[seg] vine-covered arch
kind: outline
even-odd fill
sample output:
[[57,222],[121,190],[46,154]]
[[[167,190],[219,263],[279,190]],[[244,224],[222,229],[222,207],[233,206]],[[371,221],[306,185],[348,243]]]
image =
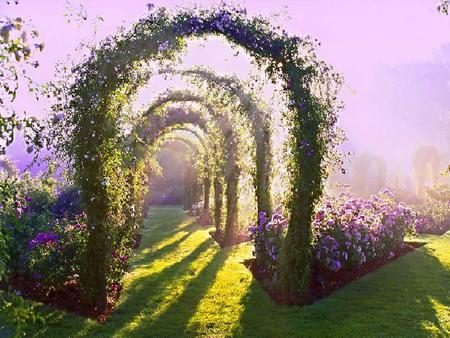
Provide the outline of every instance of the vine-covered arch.
[[218,89],[239,100],[239,105],[242,115],[249,120],[251,128],[251,133],[256,145],[254,185],[256,192],[258,213],[263,212],[270,214],[272,210],[271,194],[270,190],[272,169],[271,120],[270,113],[262,108],[260,103],[258,103],[254,95],[247,91],[241,81],[236,77],[221,76],[216,74],[212,71],[204,68],[198,68],[194,69],[183,70],[165,69],[160,72],[164,74],[170,73],[197,78],[206,83],[213,89]]
[[[217,125],[224,137],[224,156],[226,159],[224,163],[224,168],[214,174],[215,202],[214,219],[217,232],[217,238],[220,238],[221,244],[228,245],[232,242],[236,234],[236,228],[238,221],[238,194],[237,188],[239,183],[240,169],[237,163],[237,141],[227,114],[219,114],[215,112],[209,107],[212,119]],[[189,124],[197,126],[208,134],[207,124],[207,120],[203,118],[201,114],[193,111],[187,113],[183,108],[167,108],[165,114],[151,115],[150,108],[153,111],[168,103],[179,102],[184,102],[186,97],[192,99],[196,98],[197,102],[202,102],[206,99],[189,94],[180,95],[179,91],[174,93],[169,93],[156,104],[151,105],[144,115],[148,118],[149,127],[143,127],[139,125],[140,134],[144,134],[141,141],[143,146],[151,145],[163,134],[174,128],[178,128],[182,125]],[[218,177],[223,171],[227,182],[225,191],[227,211],[224,228],[222,225],[222,207],[223,191],[221,181]],[[209,188],[210,182],[206,181],[207,185],[205,191],[205,199],[209,200]]]
[[[231,244],[236,234],[236,226],[238,222],[238,189],[241,170],[237,164],[238,160],[238,143],[232,123],[231,123],[229,114],[221,112],[213,107],[212,103],[204,95],[183,91],[168,91],[159,97],[143,114],[144,118],[149,120],[153,128],[147,130],[146,134],[154,134],[163,126],[159,124],[163,121],[178,118],[174,113],[172,117],[155,113],[161,108],[170,103],[183,102],[195,102],[205,106],[212,120],[216,123],[225,139],[224,146],[226,161],[224,169],[216,171],[214,179],[215,202],[214,219],[214,223],[217,229],[217,238],[221,238],[221,242],[225,245]],[[263,144],[259,143],[256,134],[260,125],[257,119],[251,119],[252,123],[259,127],[254,126],[254,136],[258,155],[270,153],[270,132],[265,133],[269,136],[269,140]],[[255,189],[256,193],[257,203],[267,203],[270,199],[270,193],[269,178],[256,185],[266,187],[263,189]],[[258,162],[258,156],[255,162],[256,172],[261,174],[266,166],[266,171],[270,174],[270,157],[260,157]],[[224,229],[222,229],[222,205],[221,201],[223,193],[222,180],[219,176],[225,175],[226,187],[225,191],[226,201],[226,216]],[[201,116],[193,115],[191,119],[197,119]],[[223,78],[225,82],[230,83],[229,78]],[[247,115],[253,114],[250,111],[244,110]],[[216,76],[215,81],[221,80]],[[231,82],[238,81],[233,79]],[[209,184],[205,185],[208,189]]]
[[335,120],[335,97],[329,85],[335,78],[329,67],[317,60],[310,40],[296,37],[290,37],[284,32],[280,33],[265,20],[259,17],[249,19],[244,10],[225,6],[219,9],[201,10],[180,10],[172,14],[162,8],[142,19],[128,32],[105,40],[97,50],[82,64],[74,69],[75,81],[69,91],[70,99],[67,106],[67,124],[73,136],[62,146],[73,162],[76,181],[81,187],[88,215],[89,232],[85,262],[80,281],[88,299],[102,309],[106,306],[106,272],[109,262],[109,253],[115,242],[114,229],[123,221],[124,197],[127,193],[126,176],[133,166],[126,166],[125,162],[134,162],[133,156],[123,149],[123,140],[127,135],[122,126],[121,113],[131,97],[149,77],[138,70],[147,61],[174,60],[176,55],[185,45],[185,39],[191,37],[203,37],[213,34],[223,35],[230,43],[243,47],[269,76],[283,81],[290,111],[287,117],[289,124],[289,153],[288,165],[290,185],[287,207],[289,223],[284,249],[282,268],[282,286],[286,293],[303,292],[309,283],[312,239],[311,223],[315,205],[321,195],[327,154],[332,146]]

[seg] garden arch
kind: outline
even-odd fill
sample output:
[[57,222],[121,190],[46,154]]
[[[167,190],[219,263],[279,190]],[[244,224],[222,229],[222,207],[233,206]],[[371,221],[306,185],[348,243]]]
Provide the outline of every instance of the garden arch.
[[[217,125],[224,137],[225,145],[225,166],[223,170],[227,182],[225,191],[227,212],[224,229],[222,229],[222,205],[223,193],[221,180],[219,180],[216,172],[214,181],[215,195],[215,204],[214,217],[218,238],[221,238],[222,245],[229,245],[233,240],[238,220],[238,201],[237,190],[239,182],[240,169],[237,163],[237,143],[227,114],[220,115],[212,113],[213,120]],[[184,109],[179,108],[177,109],[167,109],[165,115],[149,115],[150,123],[150,128],[146,128],[142,131],[148,136],[143,136],[142,145],[153,144],[161,135],[174,128],[178,128],[182,125],[189,124],[197,126],[208,134],[206,127],[207,121],[203,119],[200,114],[192,112],[187,114]],[[168,103],[172,101],[165,99],[160,102]],[[152,105],[152,109],[156,109],[156,105]],[[178,96],[177,97],[173,102],[177,102]],[[193,95],[187,95],[192,99]]]
[[166,69],[161,71],[162,75],[168,73],[197,78],[206,83],[214,89],[219,89],[226,92],[232,96],[238,98],[240,107],[244,116],[250,123],[252,136],[255,140],[255,147],[256,153],[255,164],[256,170],[254,176],[254,187],[256,192],[258,213],[263,212],[270,214],[272,210],[271,194],[270,190],[271,184],[272,165],[271,132],[270,115],[260,107],[254,96],[246,90],[237,77],[220,76],[209,70],[204,68],[195,68],[197,69],[180,70]]
[[75,179],[81,188],[88,214],[89,232],[81,281],[86,298],[100,308],[106,308],[107,290],[106,272],[109,262],[109,254],[115,243],[114,228],[123,221],[123,196],[127,194],[125,178],[130,169],[124,167],[125,151],[122,147],[124,134],[121,117],[123,109],[131,97],[149,77],[139,71],[141,65],[148,61],[174,60],[177,53],[183,49],[186,38],[213,35],[222,35],[231,43],[243,47],[270,77],[282,80],[289,103],[289,157],[288,164],[290,184],[287,206],[289,222],[281,267],[282,287],[287,294],[305,291],[310,279],[311,247],[312,236],[311,223],[315,205],[321,195],[327,154],[334,134],[335,114],[335,97],[326,90],[335,76],[328,67],[317,59],[310,40],[288,36],[284,31],[280,33],[261,17],[249,19],[243,9],[223,5],[219,8],[204,10],[188,9],[170,13],[164,8],[160,8],[139,21],[130,31],[105,40],[86,61],[74,69],[75,81],[69,91],[66,120],[72,135],[62,147],[73,161]]
[[[160,125],[165,118],[169,120],[176,120],[177,116],[174,114],[168,117],[163,117],[159,115],[154,115],[155,111],[169,103],[178,102],[196,102],[205,106],[212,118],[220,128],[225,138],[225,152],[227,159],[223,173],[226,179],[226,187],[225,191],[226,199],[226,217],[224,231],[223,235],[221,230],[222,224],[221,200],[223,195],[222,180],[216,176],[222,176],[222,172],[216,172],[214,180],[215,202],[214,219],[217,230],[223,239],[224,245],[230,244],[235,236],[235,226],[238,222],[238,205],[237,198],[239,179],[241,171],[237,163],[237,142],[233,130],[233,126],[229,118],[227,113],[220,113],[214,109],[204,96],[189,92],[181,91],[170,91],[159,97],[155,103],[151,104],[143,115],[151,121],[155,120],[150,124],[155,126],[146,133],[154,134],[163,126]],[[270,187],[266,186],[267,189],[255,189],[258,202],[271,200],[263,194],[270,194]],[[265,145],[257,144],[258,151],[265,154],[269,152]],[[262,162],[257,160],[254,167],[265,166]],[[195,120],[200,118],[200,116],[195,115],[189,118]],[[263,185],[269,181],[264,180]],[[202,122],[206,127],[206,121]],[[255,140],[259,139],[255,135]],[[270,139],[268,142],[270,149]],[[269,162],[271,158],[266,158]],[[256,118],[251,121],[257,121]],[[270,168],[270,164],[266,167]]]

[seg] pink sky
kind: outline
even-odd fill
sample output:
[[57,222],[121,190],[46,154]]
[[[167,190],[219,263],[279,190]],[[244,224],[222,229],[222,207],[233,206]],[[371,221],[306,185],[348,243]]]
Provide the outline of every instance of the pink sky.
[[[446,53],[447,59],[437,56],[450,41],[450,17],[437,13],[435,0],[280,0],[258,0],[241,2],[247,7],[249,15],[281,13],[291,18],[281,20],[282,25],[290,34],[311,35],[322,43],[319,55],[343,74],[346,84],[342,96],[347,107],[341,114],[340,122],[350,138],[351,148],[357,151],[370,151],[385,156],[387,160],[394,162],[398,159],[403,170],[408,170],[410,154],[416,145],[435,142],[446,156],[450,156],[450,133],[444,129],[436,133],[441,136],[435,137],[435,126],[423,129],[431,115],[440,115],[442,128],[449,128],[450,101],[432,94],[436,91],[443,92],[450,90],[450,81],[444,81],[437,75],[444,74],[450,63],[450,53]],[[0,13],[32,20],[33,25],[38,29],[47,46],[39,58],[41,65],[36,72],[36,78],[43,81],[52,79],[54,63],[73,51],[83,38],[89,37],[90,28],[67,23],[63,15],[65,8],[65,0],[21,0],[18,6],[6,5],[4,0],[0,0]],[[85,0],[89,20],[100,14],[105,20],[99,27],[98,38],[114,33],[119,25],[127,26],[147,12],[146,5],[149,1],[135,0]],[[239,71],[239,60],[223,60],[216,56],[230,54],[227,46],[216,43],[212,65],[221,72]],[[211,65],[211,55],[201,50],[190,50],[187,62]],[[208,1],[191,2],[168,0],[160,1],[154,0],[156,6],[186,6],[192,3],[204,6],[216,2]],[[27,100],[21,100],[20,104],[39,115],[42,108]],[[429,67],[435,67],[433,72],[424,74]],[[410,77],[411,83],[401,80]],[[430,83],[427,88],[422,86],[425,82]]]

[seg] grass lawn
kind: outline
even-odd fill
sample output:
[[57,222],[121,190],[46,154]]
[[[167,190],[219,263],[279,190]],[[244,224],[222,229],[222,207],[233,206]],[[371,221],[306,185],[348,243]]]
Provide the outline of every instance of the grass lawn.
[[245,244],[229,249],[220,250],[208,233],[211,229],[201,228],[179,208],[171,207],[152,208],[145,223],[141,245],[133,262],[134,267],[125,280],[125,288],[115,311],[107,323],[103,325],[91,320],[54,310],[43,309],[49,314],[47,325],[36,332],[29,332],[28,336],[63,337],[185,337],[200,336],[216,337],[229,336],[258,337],[300,337],[398,336],[407,337],[450,336],[450,234],[443,236],[420,236],[428,243],[419,249],[346,286],[329,297],[310,306],[298,307],[276,306],[241,262],[251,256],[251,245]]

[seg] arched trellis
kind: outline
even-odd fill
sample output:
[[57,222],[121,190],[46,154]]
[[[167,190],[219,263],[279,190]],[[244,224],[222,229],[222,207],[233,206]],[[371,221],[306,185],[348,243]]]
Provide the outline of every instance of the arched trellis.
[[328,66],[317,60],[309,40],[278,33],[268,22],[259,17],[250,20],[243,9],[224,6],[220,9],[204,10],[180,10],[172,15],[163,8],[140,20],[131,31],[106,40],[87,61],[74,69],[75,82],[69,90],[70,98],[66,107],[66,123],[72,135],[62,146],[73,162],[76,180],[82,190],[88,214],[89,232],[81,281],[87,299],[103,309],[106,305],[107,272],[109,252],[114,244],[114,236],[110,236],[111,230],[122,220],[123,196],[127,194],[125,180],[127,170],[119,170],[124,164],[124,153],[121,149],[122,142],[121,113],[128,100],[146,80],[137,66],[151,60],[173,59],[184,46],[185,39],[191,37],[203,37],[209,34],[223,35],[228,41],[244,48],[271,77],[282,79],[289,102],[289,160],[288,165],[290,184],[287,206],[289,222],[284,248],[283,259],[280,265],[283,289],[286,293],[303,292],[309,283],[310,273],[312,233],[311,223],[315,205],[321,195],[326,164],[325,157],[333,146],[334,127],[336,119],[334,91],[330,91],[330,83],[337,79]]
[[[239,183],[240,169],[237,163],[237,142],[227,114],[223,114],[219,115],[210,108],[210,111],[214,121],[224,137],[225,149],[224,155],[226,159],[224,168],[215,173],[214,188],[215,186],[215,223],[219,239],[220,237],[223,245],[229,245],[233,240],[236,234],[236,228],[238,221],[238,202],[237,191]],[[146,116],[150,116],[150,129],[144,129],[144,136],[143,144],[150,145],[158,139],[162,133],[167,132],[167,128],[176,127],[183,124],[191,124],[196,125],[202,129],[207,133],[206,125],[207,121],[202,118],[200,114],[193,112],[188,113],[182,109],[169,109],[166,115],[149,115],[147,110]],[[225,176],[226,184],[225,192],[226,200],[226,216],[224,229],[222,229],[222,198],[223,192],[221,178],[222,174]],[[174,102],[178,102],[179,96],[177,92],[173,96],[169,93],[168,97],[173,97]],[[198,102],[203,102],[205,98],[198,97]],[[164,100],[159,101],[165,104],[172,101]],[[155,105],[151,105],[151,109],[156,109]],[[192,99],[193,95],[187,95]]]
[[[180,131],[185,131],[197,138],[203,149],[204,154],[207,154],[207,151],[204,140],[199,134],[199,133],[188,127],[189,125],[200,128],[205,134],[207,131],[206,122],[198,113],[192,112],[188,114],[183,109],[177,108],[179,109],[168,109],[168,114],[164,116],[167,119],[159,118],[157,124],[152,127],[159,132],[152,134],[153,136],[149,138],[147,136],[145,143],[143,140],[143,144],[153,146],[153,152],[160,148],[163,144],[169,140],[173,140],[175,136],[172,135],[173,132]],[[205,169],[204,176],[209,177],[208,163],[208,158],[205,156],[203,166]],[[190,198],[184,202],[184,206],[185,210],[191,210],[193,202]],[[191,170],[188,170],[187,175],[193,179]],[[196,195],[196,191],[191,191],[187,197],[191,197],[191,194]],[[178,138],[186,144],[189,142],[179,137]],[[194,149],[196,147],[190,142],[190,148]],[[193,187],[186,187],[195,189],[197,187],[194,183]],[[199,154],[198,148],[194,153],[197,155]]]
[[210,208],[210,204],[211,182],[212,174],[209,166],[211,161],[208,155],[207,146],[204,136],[200,135],[197,131],[190,128],[182,127],[178,129],[187,131],[194,135],[202,146],[204,150],[205,156],[204,164],[203,181],[203,215],[201,215],[201,220],[203,225],[210,224],[210,214],[209,216]]
[[[174,102],[196,102],[205,106],[211,117],[219,127],[224,138],[225,157],[227,158],[224,170],[219,170],[215,173],[214,184],[214,198],[215,202],[214,219],[218,233],[218,237],[222,238],[223,245],[228,245],[232,243],[236,233],[236,226],[238,222],[238,201],[237,196],[239,183],[239,179],[241,171],[237,163],[238,161],[237,140],[231,123],[228,114],[220,113],[209,104],[204,96],[188,92],[170,91],[162,96],[146,110],[143,116],[155,121],[149,123],[153,125],[152,130],[147,130],[146,134],[153,136],[164,126],[160,125],[165,121],[162,116],[153,114],[156,110],[169,103]],[[222,233],[222,198],[223,192],[221,175],[225,175],[226,187],[225,191],[226,201],[226,215],[224,231]],[[184,116],[179,117],[174,114],[169,117],[167,122],[180,121]],[[194,122],[200,119],[200,116],[193,115],[186,118],[186,121]],[[207,121],[204,121],[201,127],[205,127]]]
[[[183,70],[165,69],[160,72],[163,74],[179,74],[185,76],[193,77],[205,82],[213,89],[225,91],[229,95],[238,98],[239,103],[243,116],[249,120],[251,128],[251,133],[255,140],[255,148],[256,152],[254,185],[257,199],[257,207],[258,213],[263,212],[270,214],[272,210],[271,194],[270,189],[271,184],[272,166],[271,131],[270,114],[262,108],[253,95],[246,90],[240,80],[236,77],[219,76],[210,70],[202,68]],[[192,97],[193,101],[196,98]]]

